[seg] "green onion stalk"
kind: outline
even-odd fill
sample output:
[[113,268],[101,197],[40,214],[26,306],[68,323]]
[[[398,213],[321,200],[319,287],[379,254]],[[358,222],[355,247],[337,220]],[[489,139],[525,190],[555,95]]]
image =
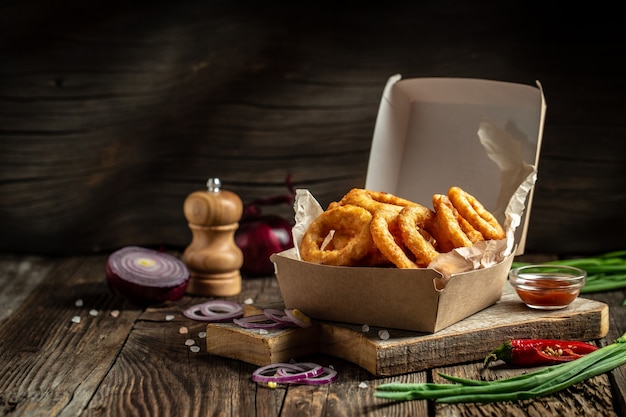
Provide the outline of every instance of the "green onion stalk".
[[572,361],[550,366],[531,372],[517,376],[498,380],[475,380],[462,378],[440,373],[439,375],[452,383],[387,383],[376,386],[375,397],[383,399],[398,401],[421,400],[432,400],[443,403],[481,403],[522,400],[550,395],[585,380],[610,371],[626,363],[626,332],[612,344],[608,345]]
[[[587,275],[585,286],[581,289],[581,293],[592,293],[623,289],[626,288],[626,249],[619,251],[615,251],[592,257],[555,260],[541,263],[545,265],[564,265],[577,267],[586,271]],[[520,262],[514,262],[512,268],[527,265],[530,263]],[[621,304],[626,306],[626,298]]]

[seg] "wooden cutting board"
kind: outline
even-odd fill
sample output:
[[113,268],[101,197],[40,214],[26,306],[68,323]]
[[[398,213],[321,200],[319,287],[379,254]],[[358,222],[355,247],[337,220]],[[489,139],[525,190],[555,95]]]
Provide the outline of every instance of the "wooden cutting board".
[[[325,353],[353,362],[376,376],[390,376],[417,371],[432,367],[450,365],[470,361],[482,360],[489,352],[506,340],[512,338],[546,338],[590,341],[606,336],[609,324],[609,313],[607,304],[579,297],[568,309],[549,311],[531,310],[521,303],[514,291],[507,284],[501,300],[494,305],[436,333],[430,334],[375,327],[365,328],[361,325],[355,325],[314,320],[314,325],[309,328],[293,328],[264,331],[242,328],[232,323],[212,323],[207,325],[206,345],[209,353],[261,366],[273,363],[284,362],[315,353]],[[248,307],[245,315],[259,314],[264,308],[281,306],[278,302],[272,305]],[[379,336],[379,331],[387,331],[390,338],[384,339]]]

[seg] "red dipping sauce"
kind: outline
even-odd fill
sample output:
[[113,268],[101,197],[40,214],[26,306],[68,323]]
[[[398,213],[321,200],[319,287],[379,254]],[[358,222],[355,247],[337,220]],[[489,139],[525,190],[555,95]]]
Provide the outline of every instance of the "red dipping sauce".
[[570,289],[571,285],[567,281],[548,279],[541,279],[534,281],[539,288],[523,287],[517,287],[517,293],[524,303],[540,307],[553,307],[566,306],[570,304],[579,296],[580,289]]
[[586,272],[580,269],[567,266],[549,265],[528,265],[511,270],[509,276],[510,281],[520,298],[528,307],[547,310],[565,308],[570,304],[579,296],[581,288],[585,285]]

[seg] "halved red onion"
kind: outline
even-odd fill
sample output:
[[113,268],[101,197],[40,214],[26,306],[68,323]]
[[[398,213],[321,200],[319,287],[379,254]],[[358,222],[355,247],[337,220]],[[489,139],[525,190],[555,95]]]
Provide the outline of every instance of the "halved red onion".
[[241,327],[253,329],[267,329],[265,330],[285,328],[285,324],[275,321],[269,318],[264,314],[255,315],[238,318],[233,319],[233,322]]
[[179,259],[169,254],[155,250],[134,246],[129,246],[116,251],[109,256],[106,266],[106,277],[108,285],[114,290],[127,297],[138,304],[155,304],[167,301],[175,301],[180,299],[184,296],[189,280],[189,271],[184,263]]
[[264,366],[255,370],[252,375],[252,380],[256,382],[272,383],[291,383],[298,382],[304,379],[315,377],[324,371],[322,365],[312,364],[315,366],[301,366],[298,364],[278,363]]
[[243,306],[235,302],[224,300],[211,300],[206,302],[194,305],[182,311],[183,315],[189,318],[197,321],[212,322],[223,322],[242,317],[243,313]]

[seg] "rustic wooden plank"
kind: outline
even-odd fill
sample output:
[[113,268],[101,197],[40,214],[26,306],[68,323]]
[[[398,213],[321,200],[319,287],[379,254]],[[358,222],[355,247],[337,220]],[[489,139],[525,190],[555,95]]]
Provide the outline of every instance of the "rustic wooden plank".
[[45,279],[55,262],[55,258],[49,259],[38,256],[32,256],[2,255],[0,258],[0,322],[6,319],[20,306],[30,293],[41,281]]
[[[86,406],[119,352],[139,312],[109,292],[103,278],[104,257],[68,258],[56,264],[7,319],[0,323],[0,374],[4,375],[0,380],[1,403],[18,415],[76,415]],[[116,319],[109,314],[117,308],[124,312]],[[83,306],[76,306],[75,301],[83,300]],[[72,322],[73,317],[80,317],[80,323]],[[89,314],[92,308],[97,315]]]
[[[335,356],[324,354],[307,355],[305,359],[335,367],[339,373],[339,379],[331,385],[316,388],[291,386],[270,389],[251,383],[249,378],[256,366],[207,353],[202,343],[205,324],[186,319],[181,313],[183,308],[206,299],[201,297],[185,297],[179,302],[141,309],[108,292],[102,274],[105,257],[97,256],[84,258],[50,258],[50,268],[38,286],[28,292],[23,301],[0,325],[0,408],[6,415],[79,415],[88,416],[143,415],[151,412],[155,415],[180,414],[183,410],[190,415],[292,415],[304,410],[315,416],[361,415],[371,417],[415,415],[424,416],[557,414],[567,416],[623,415],[623,369],[592,379],[560,393],[532,401],[483,405],[466,404],[443,406],[423,401],[397,403],[378,400],[373,396],[376,385],[386,382],[424,382],[437,379],[436,372],[446,372],[472,378],[498,378],[526,371],[497,365],[483,371],[480,361],[389,377],[376,377],[363,368]],[[244,279],[242,295],[230,298],[236,301],[269,304],[281,294],[274,278]],[[609,335],[599,342],[609,343],[624,328],[624,310],[619,307],[626,294],[622,291],[589,295],[611,306]],[[4,255],[0,262],[12,274],[25,258]],[[184,342],[190,337],[202,350],[194,354]],[[31,274],[38,275],[43,271],[31,267],[22,269],[25,280]],[[524,259],[543,260],[551,256],[525,256]],[[114,319],[107,312],[120,309],[121,315]],[[82,317],[81,323],[70,323],[74,314]],[[98,316],[89,316],[91,307],[99,310]],[[85,302],[82,308],[74,304],[80,297]],[[180,327],[187,327],[189,333],[181,334]],[[0,285],[0,297],[5,288]]]
[[[576,340],[593,340],[603,338],[608,333],[609,313],[607,304],[579,297],[569,309],[544,312],[533,311],[523,305],[508,284],[507,289],[498,303],[434,334],[426,334],[373,327],[364,332],[361,326],[319,321],[310,328],[271,330],[266,333],[253,329],[244,329],[232,323],[209,323],[206,328],[206,338],[207,352],[252,363],[260,366],[294,359],[300,351],[302,355],[320,352],[336,356],[355,363],[377,376],[387,376],[423,370],[429,368],[478,360],[482,359],[503,340],[511,338],[554,338]],[[377,333],[386,329],[390,335],[388,340],[381,339]]]

